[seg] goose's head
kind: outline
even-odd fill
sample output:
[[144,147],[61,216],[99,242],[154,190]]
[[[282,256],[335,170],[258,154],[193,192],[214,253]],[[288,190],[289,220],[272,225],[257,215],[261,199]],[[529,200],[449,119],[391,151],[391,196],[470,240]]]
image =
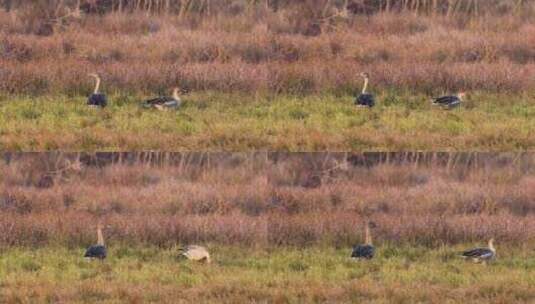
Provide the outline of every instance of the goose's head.
[[460,99],[464,99],[466,97],[467,93],[466,91],[461,91],[458,93],[458,96]]
[[179,87],[174,87],[173,90],[172,96],[177,100],[181,99],[179,98],[181,97],[179,97],[182,92],[181,88]]
[[360,73],[360,76],[366,79],[367,78],[369,78],[369,74],[367,72],[364,72]]
[[87,75],[90,77],[92,77],[96,79],[100,79],[99,75],[95,73],[91,73]]
[[112,227],[110,226],[112,225],[104,225],[103,223],[99,222],[97,224],[97,229],[100,230],[104,230]]

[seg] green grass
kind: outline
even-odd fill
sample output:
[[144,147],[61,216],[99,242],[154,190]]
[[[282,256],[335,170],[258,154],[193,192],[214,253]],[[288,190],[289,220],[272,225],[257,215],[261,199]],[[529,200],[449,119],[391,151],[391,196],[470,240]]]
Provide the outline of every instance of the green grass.
[[178,259],[176,249],[110,247],[110,257],[104,262],[89,262],[82,259],[83,248],[69,249],[53,246],[39,249],[14,248],[3,250],[0,256],[0,299],[9,302],[93,302],[98,301],[111,303],[196,301],[209,302],[271,302],[290,303],[335,301],[333,302],[424,303],[435,302],[468,303],[486,302],[504,303],[535,302],[535,255],[527,250],[502,251],[498,259],[490,265],[473,264],[459,259],[455,253],[465,247],[428,249],[421,247],[380,247],[378,257],[371,261],[357,262],[348,258],[348,249],[335,249],[319,247],[303,249],[288,248],[254,249],[211,246],[214,262],[210,265],[198,264]]
[[298,151],[351,150],[487,150],[497,151],[530,150],[535,146],[535,98],[527,94],[520,96],[490,95],[475,92],[462,108],[446,111],[432,106],[426,96],[401,94],[388,93],[379,97],[379,105],[372,110],[353,107],[351,95],[338,97],[333,95],[298,97],[291,96],[257,97],[229,94],[202,93],[185,97],[184,107],[176,112],[162,112],[141,109],[138,104],[139,97],[116,95],[110,97],[111,105],[103,110],[88,109],[85,105],[85,98],[53,97],[0,97],[0,149],[17,151],[70,150],[102,150],[119,151],[143,149],[174,150],[254,150],[260,149]]

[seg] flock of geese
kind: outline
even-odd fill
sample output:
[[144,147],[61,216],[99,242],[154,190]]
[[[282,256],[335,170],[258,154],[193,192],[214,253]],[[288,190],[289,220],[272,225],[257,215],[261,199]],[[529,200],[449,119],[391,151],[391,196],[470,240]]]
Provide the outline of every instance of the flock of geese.
[[[182,103],[179,94],[181,91],[179,87],[174,88],[172,96],[162,96],[144,101],[141,105],[145,108],[152,108],[160,110],[165,110],[176,109],[180,107]],[[355,97],[354,104],[359,107],[366,107],[370,108],[374,107],[376,103],[374,95],[368,92],[369,78],[369,73],[363,73],[359,75],[365,80],[360,94]],[[92,94],[88,98],[87,105],[91,107],[102,108],[106,107],[108,103],[106,95],[100,92],[101,78],[96,74],[89,74],[89,76],[95,78],[95,88]],[[451,95],[432,98],[432,104],[448,109],[455,108],[461,104],[465,95],[465,92],[461,92],[456,95]]]
[[[361,92],[355,99],[354,104],[360,107],[366,107],[370,108],[375,106],[375,96],[367,91],[368,86],[370,77],[368,73],[361,73],[360,75],[364,80],[363,88]],[[432,104],[447,109],[452,109],[458,107],[462,103],[464,98],[466,94],[465,92],[460,92],[456,95],[448,95],[439,97],[435,97],[431,99]]]
[[[365,240],[364,244],[359,244],[354,246],[351,255],[351,259],[362,260],[370,260],[374,258],[376,250],[373,244],[370,229],[376,227],[375,223],[367,221],[365,225]],[[468,250],[461,253],[461,257],[472,260],[473,262],[477,263],[481,262],[485,264],[490,261],[496,258],[496,250],[493,244],[494,240],[490,239],[488,243],[488,247],[481,247]],[[179,249],[179,255],[188,260],[209,263],[211,263],[210,255],[208,251],[205,247],[197,245],[189,245]],[[107,256],[107,252],[102,231],[102,225],[99,223],[97,227],[97,244],[89,247],[86,251],[84,257],[90,259],[104,260]]]
[[[179,94],[181,91],[179,87],[174,88],[172,96],[162,96],[144,101],[141,105],[145,108],[152,108],[160,110],[164,110],[177,109],[182,103]],[[95,88],[92,94],[88,97],[87,104],[88,106],[96,108],[102,108],[106,107],[108,103],[106,95],[100,92],[101,79],[98,74],[89,74],[89,76],[95,78]]]
[[[102,231],[103,227],[101,223],[97,224],[97,244],[88,247],[83,257],[91,260],[95,259],[100,260],[104,260],[107,256],[107,248],[106,248]],[[210,255],[208,251],[205,247],[196,245],[188,245],[190,246],[183,247],[179,249],[180,255],[181,256],[189,260],[202,262],[211,263]]]
[[[179,95],[181,91],[180,88],[174,88],[172,96],[163,96],[147,100],[142,103],[143,108],[152,108],[160,110],[175,109],[179,108],[182,103]],[[365,227],[365,243],[354,246],[350,258],[371,260],[375,255],[375,248],[372,243],[372,239],[370,229],[375,227],[374,223],[367,221]],[[461,254],[462,257],[470,259],[476,262],[486,262],[495,258],[496,251],[493,245],[493,238],[488,243],[488,248],[476,248],[465,251]],[[205,247],[196,245],[190,245],[180,249],[180,255],[190,260],[198,261],[211,262],[210,255],[208,251]],[[97,226],[97,244],[88,248],[84,257],[92,259],[98,259],[102,260],[106,258],[107,253],[102,232],[102,225]],[[354,104],[360,107],[374,107],[376,103],[375,96],[367,91],[369,83],[369,74],[363,72],[361,76],[364,80],[362,91],[355,99]],[[87,105],[93,107],[103,108],[107,106],[107,99],[106,95],[100,92],[101,78],[96,74],[88,75],[95,78],[95,88],[92,94],[88,97]],[[437,97],[432,99],[432,104],[449,109],[459,106],[463,100],[465,93],[461,92],[457,95]]]
[[[367,221],[365,225],[365,240],[364,244],[359,244],[354,246],[351,254],[351,258],[362,260],[368,260],[372,259],[375,255],[375,247],[373,246],[370,228],[375,228],[376,226],[374,222]],[[476,263],[486,263],[496,258],[496,250],[494,246],[494,239],[490,239],[488,243],[488,247],[479,247],[467,250],[461,253],[461,257],[465,259],[469,259]]]

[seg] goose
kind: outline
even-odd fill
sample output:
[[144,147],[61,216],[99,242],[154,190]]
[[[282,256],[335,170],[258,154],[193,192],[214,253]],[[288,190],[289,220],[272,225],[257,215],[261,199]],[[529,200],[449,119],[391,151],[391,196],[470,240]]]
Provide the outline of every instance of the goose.
[[173,92],[172,97],[166,96],[159,97],[147,100],[143,102],[142,106],[146,108],[155,108],[159,110],[171,109],[175,109],[179,107],[182,103],[182,102],[179,95],[180,89],[180,88],[176,87],[178,88],[174,88]]
[[189,260],[202,262],[211,263],[210,255],[208,251],[205,247],[196,245],[190,245],[179,249],[181,250],[180,251],[180,255],[188,259]]
[[364,83],[362,91],[360,95],[356,97],[354,102],[356,106],[363,107],[373,107],[375,104],[375,98],[373,94],[367,92],[367,88],[369,83],[369,74],[367,73],[361,73],[360,76],[364,78]]
[[375,248],[372,243],[372,239],[371,235],[370,230],[371,227],[375,227],[375,224],[368,221],[366,222],[365,231],[365,243],[354,246],[352,252],[351,257],[357,259],[372,259],[374,256],[375,252]]
[[496,250],[493,243],[494,243],[494,239],[492,237],[488,242],[488,247],[486,248],[476,248],[464,251],[461,256],[466,259],[473,259],[471,260],[477,263],[481,262],[485,263],[490,260],[495,259],[496,255]]
[[456,95],[452,95],[433,98],[432,99],[432,104],[435,105],[441,106],[449,109],[454,108],[458,106],[462,103],[464,98],[467,94],[464,92],[460,92]]
[[107,98],[105,94],[99,93],[100,83],[101,85],[101,79],[98,74],[89,74],[89,76],[95,78],[96,83],[95,86],[94,92],[88,97],[87,104],[88,106],[98,108],[103,108],[107,106]]
[[86,251],[84,257],[90,259],[98,259],[102,260],[106,258],[107,256],[107,250],[105,246],[104,240],[102,232],[102,225],[99,223],[97,227],[97,244],[89,247]]

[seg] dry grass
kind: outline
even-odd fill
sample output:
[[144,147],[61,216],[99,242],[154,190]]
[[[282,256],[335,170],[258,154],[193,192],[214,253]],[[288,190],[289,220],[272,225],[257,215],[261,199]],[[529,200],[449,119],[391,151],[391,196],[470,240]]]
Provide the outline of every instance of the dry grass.
[[531,20],[512,16],[483,16],[471,19],[424,15],[383,13],[367,17],[359,16],[333,21],[322,27],[320,35],[307,34],[307,25],[291,23],[296,18],[286,10],[230,16],[214,15],[185,20],[172,15],[155,16],[138,13],[115,13],[102,16],[89,16],[60,27],[48,36],[37,36],[25,30],[24,17],[20,11],[0,12],[1,27],[0,36],[0,91],[6,94],[23,94],[64,93],[76,95],[89,93],[92,84],[85,74],[97,71],[104,77],[104,90],[108,92],[165,92],[177,83],[194,90],[293,93],[305,94],[329,91],[347,93],[356,91],[361,82],[355,75],[362,70],[372,73],[372,90],[414,90],[424,93],[439,93],[461,89],[508,92],[530,91],[535,82],[535,54],[532,47],[535,35],[535,25]]
[[101,156],[98,161],[83,156],[80,166],[73,160],[66,164],[64,159],[44,154],[16,156],[2,166],[3,175],[0,180],[0,246],[43,246],[50,243],[74,246],[91,243],[94,238],[94,225],[98,218],[112,225],[107,234],[110,243],[149,244],[167,247],[184,242],[207,242],[253,246],[294,245],[304,246],[324,244],[347,246],[360,239],[361,223],[371,217],[379,226],[376,235],[377,243],[408,243],[429,246],[486,240],[492,236],[502,243],[529,244],[534,241],[534,165],[532,155],[475,155],[452,154],[438,155],[433,159],[431,154],[410,158],[372,161],[381,154],[364,157],[322,154],[283,155],[277,154],[166,154],[155,161],[161,165],[148,165],[135,159],[146,159],[132,154],[120,163],[116,155],[114,162]]

